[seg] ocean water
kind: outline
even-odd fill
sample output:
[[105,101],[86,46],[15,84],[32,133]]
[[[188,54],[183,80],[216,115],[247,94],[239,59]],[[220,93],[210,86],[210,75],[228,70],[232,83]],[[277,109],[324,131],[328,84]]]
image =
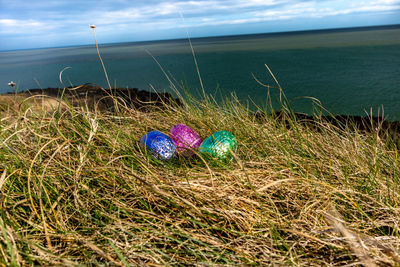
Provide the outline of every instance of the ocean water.
[[[400,26],[355,29],[314,31],[273,34],[243,35],[239,36],[200,38],[192,40],[200,72],[206,92],[219,100],[234,93],[242,102],[263,107],[267,105],[268,90],[276,108],[279,91],[275,88],[268,89],[257,82],[254,77],[264,84],[275,87],[275,82],[266,69],[265,64],[269,66],[281,85],[291,105],[297,111],[311,114],[319,109],[310,98],[318,99],[325,109],[334,114],[365,115],[372,111],[374,115],[383,114],[390,120],[400,120]],[[193,94],[197,96],[201,95],[201,88],[188,40],[171,40],[167,41],[109,44],[100,46],[100,51],[113,87],[135,87],[140,89],[172,92],[171,86],[163,71],[169,76],[177,88],[185,87]],[[80,46],[43,49],[0,52],[0,93],[12,91],[7,85],[11,80],[16,82],[19,91],[34,88],[63,87],[59,80],[60,71],[66,67],[71,67],[62,74],[65,86],[87,83],[95,83],[107,88],[105,77],[94,46]],[[156,60],[151,57],[150,52]]]

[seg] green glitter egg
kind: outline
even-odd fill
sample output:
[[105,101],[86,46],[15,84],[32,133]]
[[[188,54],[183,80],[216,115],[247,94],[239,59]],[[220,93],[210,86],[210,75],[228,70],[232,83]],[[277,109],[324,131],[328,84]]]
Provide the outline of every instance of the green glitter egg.
[[234,152],[237,150],[238,144],[235,136],[231,133],[227,131],[219,131],[214,133],[205,139],[200,146],[199,150],[204,156],[208,157],[217,158],[223,160],[232,158],[232,153],[230,152]]

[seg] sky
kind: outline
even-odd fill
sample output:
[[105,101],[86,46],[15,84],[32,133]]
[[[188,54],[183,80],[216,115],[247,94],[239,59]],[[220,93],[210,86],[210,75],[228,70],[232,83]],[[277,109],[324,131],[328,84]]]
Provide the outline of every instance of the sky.
[[187,1],[177,0],[35,0],[0,0],[0,51],[8,50],[34,48],[67,46],[74,45],[93,44],[93,37],[89,24],[96,24],[96,32],[99,43],[115,43],[120,42],[187,38],[187,31],[191,37],[197,37],[304,30],[366,26],[400,24],[400,0],[371,0],[367,1],[351,0],[194,0]]

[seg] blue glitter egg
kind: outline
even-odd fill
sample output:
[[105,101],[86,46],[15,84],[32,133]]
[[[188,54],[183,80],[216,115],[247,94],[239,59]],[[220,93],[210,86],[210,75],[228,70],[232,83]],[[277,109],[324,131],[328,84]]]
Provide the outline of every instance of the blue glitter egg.
[[140,141],[140,144],[145,148],[157,159],[163,160],[167,160],[171,158],[175,155],[176,151],[176,147],[171,138],[161,132],[157,131],[151,131],[142,137]]

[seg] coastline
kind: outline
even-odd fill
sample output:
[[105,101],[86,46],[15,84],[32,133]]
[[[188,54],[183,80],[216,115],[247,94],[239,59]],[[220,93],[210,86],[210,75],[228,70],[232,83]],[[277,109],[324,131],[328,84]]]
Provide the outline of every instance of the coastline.
[[[70,87],[63,89],[59,88],[31,89],[17,93],[16,95],[23,98],[34,97],[49,97],[48,100],[53,102],[46,105],[48,110],[53,109],[59,102],[62,98],[74,107],[85,106],[92,110],[96,109],[102,112],[115,112],[115,98],[121,105],[145,112],[151,111],[155,108],[162,109],[171,105],[182,106],[183,102],[169,93],[163,93],[151,92],[134,88],[113,88],[111,94],[109,89],[102,88],[94,84],[87,83],[76,87]],[[314,116],[298,112],[294,112],[289,116],[281,111],[275,111],[272,115],[261,111],[251,112],[251,115],[259,122],[265,121],[267,116],[271,116],[285,124],[289,128],[293,126],[289,123],[294,119],[297,123],[310,126],[311,129],[318,131],[323,127],[321,123],[328,124],[341,129],[348,129],[362,133],[366,133],[377,132],[380,138],[390,138],[400,145],[400,121],[389,121],[379,117],[373,117],[337,114],[333,115]],[[13,96],[13,93],[9,92],[1,95],[0,96]]]

